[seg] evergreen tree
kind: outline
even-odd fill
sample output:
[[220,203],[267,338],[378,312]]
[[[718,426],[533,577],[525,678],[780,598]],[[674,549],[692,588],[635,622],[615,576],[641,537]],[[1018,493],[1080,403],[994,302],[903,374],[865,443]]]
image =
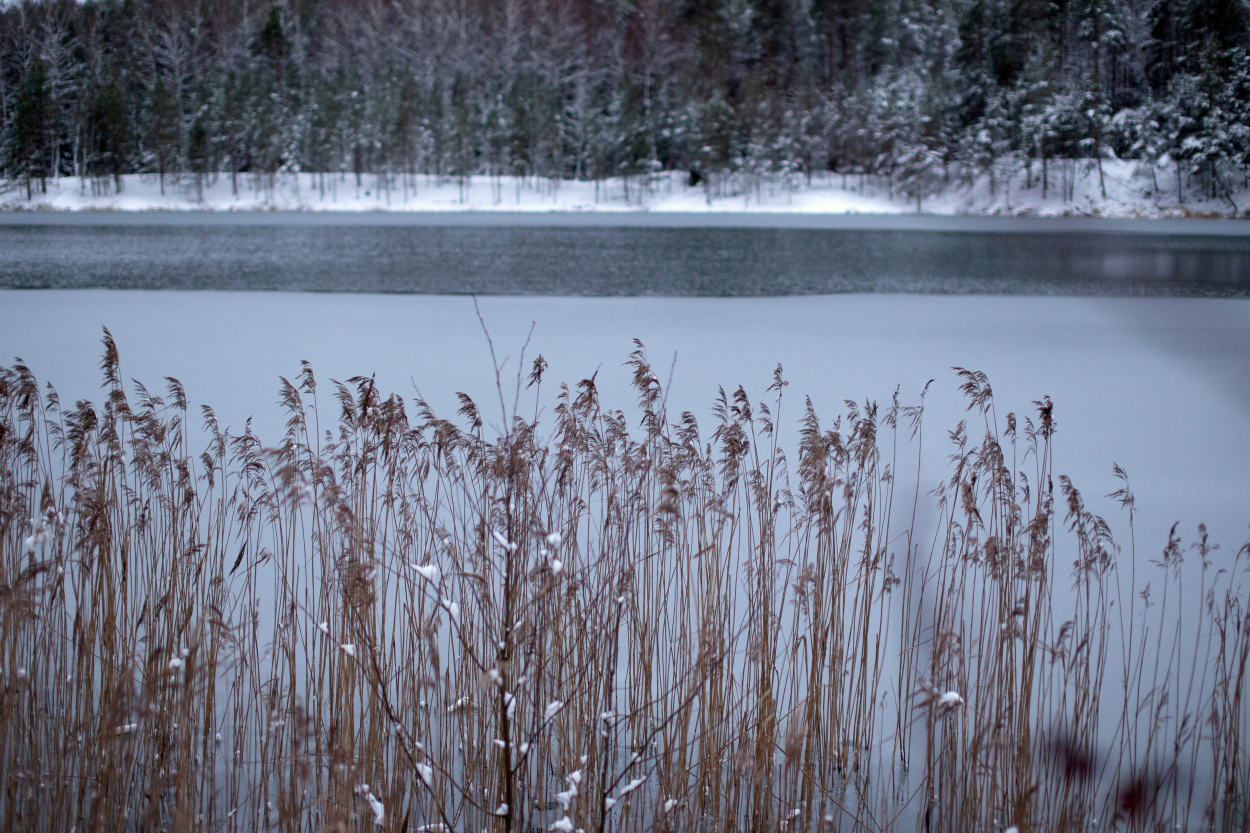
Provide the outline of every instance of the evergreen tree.
[[48,89],[46,67],[42,59],[35,55],[26,65],[16,94],[13,109],[4,130],[4,160],[9,176],[19,179],[26,186],[28,200],[33,196],[33,183],[38,180],[41,191],[46,193],[46,180],[53,172],[53,145],[50,134],[53,121],[52,104]]
[[113,176],[116,191],[121,191],[122,184],[121,175],[128,171],[127,146],[130,136],[130,121],[126,97],[119,72],[115,69],[104,77],[95,80],[89,92],[87,117],[85,121],[87,141],[87,171],[89,175],[100,177]]
[[164,194],[165,174],[173,169],[179,159],[181,118],[179,111],[177,95],[165,84],[163,73],[158,72],[151,94],[147,141],[153,157],[159,178],[161,193]]

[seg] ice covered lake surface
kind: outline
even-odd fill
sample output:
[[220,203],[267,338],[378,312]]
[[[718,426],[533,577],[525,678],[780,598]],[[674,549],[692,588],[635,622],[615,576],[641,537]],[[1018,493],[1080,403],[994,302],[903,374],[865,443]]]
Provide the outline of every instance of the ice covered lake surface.
[[450,294],[637,296],[767,296],[870,292],[1030,295],[1250,297],[1250,222],[1223,220],[1115,220],[1088,218],[1005,218],[887,215],[613,213],[531,212],[330,213],[320,212],[0,212],[0,286],[27,288],[294,290]]

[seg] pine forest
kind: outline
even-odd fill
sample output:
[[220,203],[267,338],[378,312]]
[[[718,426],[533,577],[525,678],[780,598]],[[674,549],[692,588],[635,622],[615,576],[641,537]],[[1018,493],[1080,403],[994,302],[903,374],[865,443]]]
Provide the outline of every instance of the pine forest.
[[88,0],[27,0],[0,6],[0,182],[36,194],[52,176],[84,176],[97,188],[122,187],[122,174],[149,174],[185,182],[302,172],[395,178],[415,175],[544,177],[554,180],[646,177],[664,171],[688,172],[691,184],[723,176],[762,177],[798,184],[820,171],[872,177],[913,200],[989,176],[1062,188],[1062,171],[1079,159],[1091,171],[1116,158],[1143,162],[1159,191],[1232,200],[1250,172],[1250,16],[1245,0],[392,0]]

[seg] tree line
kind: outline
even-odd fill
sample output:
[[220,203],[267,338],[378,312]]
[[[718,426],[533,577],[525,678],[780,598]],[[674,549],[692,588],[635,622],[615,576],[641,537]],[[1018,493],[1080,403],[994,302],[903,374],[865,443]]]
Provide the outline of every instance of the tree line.
[[1244,0],[281,0],[25,0],[0,7],[0,177],[33,193],[54,176],[87,176],[101,188],[128,173],[202,177],[299,171],[460,176],[485,174],[590,179],[689,170],[692,181],[723,172],[797,179],[822,170],[875,175],[916,200],[956,182],[1017,175],[1023,170],[1056,189],[1055,160],[1130,158],[1150,162],[1160,189],[1199,189],[1230,200],[1250,169],[1250,14]]

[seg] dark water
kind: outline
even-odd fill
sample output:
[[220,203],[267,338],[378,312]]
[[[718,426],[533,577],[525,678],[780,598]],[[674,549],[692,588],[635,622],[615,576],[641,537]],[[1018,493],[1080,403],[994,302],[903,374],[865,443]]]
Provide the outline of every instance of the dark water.
[[865,292],[966,293],[1250,297],[1250,223],[1220,221],[999,220],[984,218],[698,216],[436,215],[59,215],[0,215],[0,286],[32,288],[170,288],[505,294],[739,296]]

